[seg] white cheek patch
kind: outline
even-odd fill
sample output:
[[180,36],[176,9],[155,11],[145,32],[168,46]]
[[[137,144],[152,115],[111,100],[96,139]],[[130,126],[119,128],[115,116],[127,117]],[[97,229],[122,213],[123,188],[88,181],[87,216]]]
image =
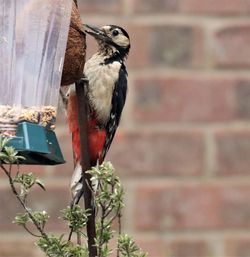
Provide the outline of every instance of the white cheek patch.
[[125,36],[120,34],[120,35],[114,38],[113,41],[118,45],[123,47],[127,47],[129,44],[130,43],[128,38]]

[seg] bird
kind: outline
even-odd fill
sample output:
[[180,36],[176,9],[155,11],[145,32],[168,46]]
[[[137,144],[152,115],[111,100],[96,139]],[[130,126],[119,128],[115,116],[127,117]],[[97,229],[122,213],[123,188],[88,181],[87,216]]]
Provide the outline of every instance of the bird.
[[[102,163],[110,147],[121,119],[121,115],[126,101],[127,91],[127,77],[128,75],[125,63],[127,59],[130,49],[130,39],[126,30],[119,26],[115,25],[106,25],[100,28],[90,25],[85,24],[85,32],[96,40],[98,48],[96,52],[86,61],[83,73],[87,83],[84,89],[87,106],[87,130],[88,150],[90,159],[90,163],[92,167]],[[71,181],[71,191],[74,196],[82,187],[81,181],[82,173],[80,163],[80,144],[79,127],[77,114],[76,95],[75,85],[71,85],[68,92],[67,109],[67,116],[69,128],[72,135],[72,142],[75,165],[75,169]]]

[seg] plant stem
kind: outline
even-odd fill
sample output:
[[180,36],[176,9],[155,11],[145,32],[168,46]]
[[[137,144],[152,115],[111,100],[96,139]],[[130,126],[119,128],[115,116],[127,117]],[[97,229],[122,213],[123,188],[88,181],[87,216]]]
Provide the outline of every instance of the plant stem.
[[103,233],[104,229],[105,213],[105,207],[103,206],[101,206],[102,213],[100,219],[101,217],[100,226],[100,233],[99,238],[98,253],[98,257],[102,257],[102,247],[104,242],[103,241]]
[[[121,218],[122,216],[120,212],[118,214],[118,233],[120,237],[122,230],[121,222]],[[117,257],[120,257],[120,251],[118,245],[117,246]]]
[[30,229],[28,229],[26,225],[23,225],[23,228],[30,234],[35,237],[41,238],[41,236],[39,235],[34,234]]
[[[29,217],[32,221],[35,226],[42,236],[43,237],[47,240],[49,241],[49,239],[47,235],[44,231],[40,226],[33,215],[29,208],[27,207],[25,203],[20,196],[17,191],[15,187],[14,182],[11,176],[9,171],[1,164],[0,166],[3,171],[4,171],[7,176],[8,177],[11,188],[12,191],[14,195],[15,195],[17,199],[25,210]],[[11,165],[10,166],[11,168]]]

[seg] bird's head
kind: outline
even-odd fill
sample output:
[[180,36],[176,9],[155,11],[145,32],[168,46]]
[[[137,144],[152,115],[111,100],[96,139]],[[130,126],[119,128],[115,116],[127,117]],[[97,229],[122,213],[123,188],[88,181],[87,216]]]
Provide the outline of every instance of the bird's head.
[[128,33],[122,28],[118,26],[114,25],[107,25],[100,28],[95,27],[90,25],[85,25],[87,29],[85,31],[96,39],[98,43],[100,51],[112,55],[112,53],[118,52],[122,59],[126,58],[129,52],[130,48],[130,41]]

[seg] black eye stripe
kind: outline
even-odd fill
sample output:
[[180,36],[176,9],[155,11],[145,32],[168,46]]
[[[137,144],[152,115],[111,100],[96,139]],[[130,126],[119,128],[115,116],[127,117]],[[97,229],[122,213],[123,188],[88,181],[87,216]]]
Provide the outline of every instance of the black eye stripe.
[[115,25],[109,25],[112,31],[112,29],[119,29],[123,35],[129,39],[129,36],[127,32],[126,33],[126,29],[125,31],[122,27]]

